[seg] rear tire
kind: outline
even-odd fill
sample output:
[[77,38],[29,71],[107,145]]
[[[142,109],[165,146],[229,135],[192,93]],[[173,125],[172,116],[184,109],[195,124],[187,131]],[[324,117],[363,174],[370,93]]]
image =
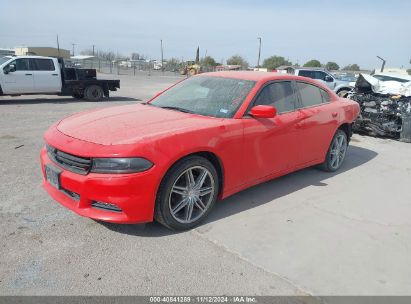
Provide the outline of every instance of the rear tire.
[[193,228],[201,222],[209,213],[217,199],[219,191],[219,182],[217,172],[211,162],[204,158],[199,156],[190,156],[174,164],[164,177],[157,194],[155,209],[155,219],[164,226],[173,230],[185,230]]
[[84,94],[87,100],[95,102],[98,101],[102,100],[103,96],[104,96],[104,92],[102,87],[98,85],[91,85],[87,87],[86,88]]
[[342,130],[338,129],[335,134],[328,149],[326,157],[324,162],[319,166],[321,170],[328,172],[334,172],[338,170],[344,162],[348,146],[348,142],[346,133]]

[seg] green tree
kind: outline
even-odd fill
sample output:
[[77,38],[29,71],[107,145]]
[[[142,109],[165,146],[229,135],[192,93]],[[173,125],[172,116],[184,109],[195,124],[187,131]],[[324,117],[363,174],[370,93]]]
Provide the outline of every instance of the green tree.
[[407,69],[407,72],[410,76],[411,74],[411,69]]
[[169,71],[174,71],[178,70],[178,69],[180,65],[180,60],[176,58],[171,58],[167,60],[165,65],[165,69]]
[[350,64],[342,68],[342,70],[355,71],[359,71],[360,69],[359,65],[357,64]]
[[207,56],[203,58],[200,63],[201,63],[201,65],[214,67],[214,66],[218,65],[217,64],[214,58],[210,56]]
[[339,68],[340,68],[338,64],[334,62],[327,62],[325,66],[326,69],[331,71],[332,70],[339,70]]
[[249,63],[242,57],[239,55],[234,55],[227,59],[227,65],[239,65],[244,69],[248,68],[249,67]]
[[281,56],[272,56],[268,58],[266,58],[263,62],[263,67],[268,69],[269,70],[273,70],[279,67],[279,66],[288,65],[292,65],[292,63],[287,60],[283,57]]
[[313,59],[309,61],[304,64],[304,67],[320,67],[322,66],[320,62],[321,61],[315,60],[317,59]]

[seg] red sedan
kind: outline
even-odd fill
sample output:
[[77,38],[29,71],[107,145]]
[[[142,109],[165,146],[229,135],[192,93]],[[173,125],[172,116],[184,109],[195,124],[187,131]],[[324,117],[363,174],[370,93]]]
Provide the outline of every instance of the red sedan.
[[172,229],[189,229],[205,218],[218,198],[222,199],[251,186],[306,167],[317,165],[327,171],[337,171],[343,163],[351,134],[351,124],[360,111],[357,103],[339,97],[323,85],[309,78],[280,74],[256,72],[218,72],[198,75],[185,80],[162,92],[146,103],[99,109],[73,115],[54,124],[45,134],[46,145],[41,152],[41,161],[44,177],[43,185],[49,194],[62,205],[83,216],[99,220],[118,223],[139,223],[155,220]]

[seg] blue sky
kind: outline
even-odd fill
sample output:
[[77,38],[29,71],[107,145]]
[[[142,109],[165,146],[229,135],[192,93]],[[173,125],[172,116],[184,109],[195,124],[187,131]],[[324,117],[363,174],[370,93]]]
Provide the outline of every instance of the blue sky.
[[411,56],[411,37],[409,19],[411,8],[411,1],[404,0],[380,1],[363,0],[359,1],[347,0],[343,1],[321,0],[290,1],[236,0],[179,0],[121,1],[74,0],[66,1],[0,0],[0,8],[3,13],[0,22],[0,47],[12,47],[21,45],[40,46],[55,46],[56,34],[59,34],[61,47],[71,49],[71,43],[76,43],[76,50],[89,49],[93,43],[97,49],[109,50],[127,55],[134,51],[145,54],[152,59],[160,58],[160,39],[163,39],[165,58],[175,57],[187,59],[194,59],[196,47],[200,45],[201,57],[206,51],[218,61],[224,60],[234,54],[241,54],[254,66],[257,60],[258,44],[257,37],[262,37],[262,59],[274,55],[280,55],[301,64],[315,57],[322,62],[335,61],[341,66],[351,63],[357,63],[364,68],[373,68],[380,65],[376,55],[386,58],[388,67],[405,67],[409,69]]

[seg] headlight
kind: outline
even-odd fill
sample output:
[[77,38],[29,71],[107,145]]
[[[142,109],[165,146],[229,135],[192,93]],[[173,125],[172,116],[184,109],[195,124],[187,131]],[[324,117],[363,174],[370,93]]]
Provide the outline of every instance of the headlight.
[[93,158],[91,172],[96,173],[133,173],[145,171],[149,169],[153,166],[153,163],[143,158]]

